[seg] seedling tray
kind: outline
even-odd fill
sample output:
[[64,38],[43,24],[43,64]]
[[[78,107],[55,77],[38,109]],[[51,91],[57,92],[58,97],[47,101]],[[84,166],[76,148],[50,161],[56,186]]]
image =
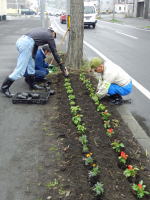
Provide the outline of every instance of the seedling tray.
[[[50,95],[50,91],[46,91],[48,92],[25,92],[21,93],[21,92],[15,94],[12,99],[12,103],[15,104],[46,104],[48,101]],[[20,98],[19,96],[23,94],[27,93],[25,94],[28,94],[25,96],[28,96],[24,99]],[[32,98],[32,95],[36,95],[34,94],[39,94],[39,97],[37,98]]]

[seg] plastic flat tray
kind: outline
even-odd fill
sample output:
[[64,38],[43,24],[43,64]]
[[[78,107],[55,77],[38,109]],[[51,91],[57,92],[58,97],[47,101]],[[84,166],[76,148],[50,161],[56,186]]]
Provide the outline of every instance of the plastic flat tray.
[[26,92],[24,93],[33,94],[39,94],[40,96],[39,98],[35,99],[28,97],[26,99],[22,99],[18,98],[18,95],[23,94],[20,92],[15,94],[12,99],[12,103],[15,104],[46,104],[48,101],[50,95],[50,91],[46,91],[48,92]]

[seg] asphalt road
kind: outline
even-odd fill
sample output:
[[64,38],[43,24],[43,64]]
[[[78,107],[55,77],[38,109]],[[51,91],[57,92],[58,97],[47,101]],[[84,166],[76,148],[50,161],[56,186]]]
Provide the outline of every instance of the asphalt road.
[[[150,80],[149,76],[150,72],[149,64],[150,40],[150,31],[140,29],[125,25],[101,21],[98,21],[96,29],[92,29],[84,28],[84,40],[94,47],[105,56],[113,62],[123,68],[130,76],[141,84],[145,88],[150,92]],[[136,119],[140,123],[150,137],[150,100],[142,92],[142,90],[139,91],[135,86],[132,93],[127,98],[132,98],[132,104],[127,105],[127,109],[129,109]],[[98,55],[85,45],[84,49],[84,53],[87,58],[91,58]],[[66,25],[60,24],[59,19],[55,19],[62,29],[66,30]]]

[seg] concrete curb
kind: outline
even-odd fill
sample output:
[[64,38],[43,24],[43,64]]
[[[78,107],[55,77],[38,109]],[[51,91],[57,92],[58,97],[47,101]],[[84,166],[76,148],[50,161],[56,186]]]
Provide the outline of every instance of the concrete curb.
[[117,110],[121,116],[122,119],[127,126],[128,126],[132,133],[135,138],[142,147],[146,153],[147,156],[150,160],[150,139],[147,135],[143,129],[136,120],[126,107],[126,105],[122,105],[117,108]]

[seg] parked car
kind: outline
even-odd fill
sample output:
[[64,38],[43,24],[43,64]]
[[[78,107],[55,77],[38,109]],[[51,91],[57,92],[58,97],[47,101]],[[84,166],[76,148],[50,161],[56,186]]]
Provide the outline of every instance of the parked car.
[[21,9],[21,15],[35,15],[38,14],[34,11],[29,9]]
[[67,15],[64,13],[62,13],[60,17],[60,23],[65,24],[66,24],[67,19]]

